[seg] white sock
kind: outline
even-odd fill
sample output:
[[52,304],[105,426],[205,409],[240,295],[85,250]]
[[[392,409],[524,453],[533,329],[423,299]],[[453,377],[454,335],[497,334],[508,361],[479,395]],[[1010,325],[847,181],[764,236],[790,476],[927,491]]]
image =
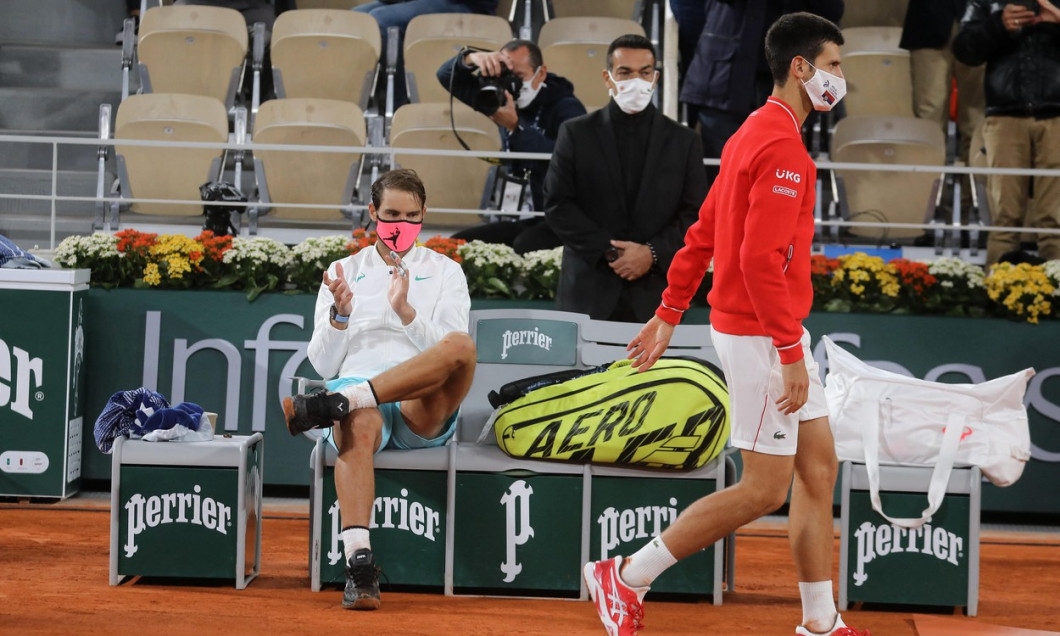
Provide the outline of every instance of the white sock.
[[647,587],[663,572],[677,562],[676,558],[672,555],[660,537],[655,537],[630,557],[626,561],[620,572],[620,578],[628,585],[632,587]]
[[362,526],[350,526],[343,529],[340,534],[344,545],[344,551],[347,561],[351,559],[356,550],[370,547],[369,528]]
[[364,381],[355,385],[341,389],[339,392],[349,400],[349,407],[351,411],[364,408],[373,408],[378,406],[374,391],[368,381]]
[[[823,625],[830,626],[837,622],[836,627],[843,625],[838,621],[838,616],[832,593],[832,580],[817,582],[798,582],[803,610],[802,625],[806,626],[815,623],[819,626]],[[833,627],[825,627],[826,632]]]

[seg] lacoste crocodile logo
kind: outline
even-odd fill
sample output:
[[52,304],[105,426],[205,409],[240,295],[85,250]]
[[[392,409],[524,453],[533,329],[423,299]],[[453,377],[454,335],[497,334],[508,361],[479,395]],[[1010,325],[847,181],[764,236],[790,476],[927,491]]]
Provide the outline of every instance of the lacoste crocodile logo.
[[773,435],[773,439],[777,439],[778,440],[782,439],[786,439],[786,434],[780,431],[776,431]]

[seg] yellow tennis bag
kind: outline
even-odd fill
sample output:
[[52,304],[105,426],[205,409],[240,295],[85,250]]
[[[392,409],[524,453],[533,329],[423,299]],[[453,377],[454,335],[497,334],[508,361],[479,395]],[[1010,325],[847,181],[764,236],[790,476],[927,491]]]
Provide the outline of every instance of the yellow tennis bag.
[[730,428],[728,391],[721,371],[708,362],[688,357],[663,357],[644,373],[632,368],[630,360],[621,360],[587,370],[564,371],[511,382],[488,396],[495,410],[491,422],[500,448],[511,457],[686,470],[698,468],[716,457],[727,443]]

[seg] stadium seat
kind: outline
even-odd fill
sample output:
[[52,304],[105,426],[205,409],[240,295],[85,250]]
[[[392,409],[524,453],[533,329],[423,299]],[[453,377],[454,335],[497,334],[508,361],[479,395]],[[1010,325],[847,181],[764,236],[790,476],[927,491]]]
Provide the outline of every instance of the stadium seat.
[[567,78],[573,83],[577,97],[590,112],[607,104],[609,97],[601,74],[606,68],[606,54],[609,44],[617,37],[626,34],[645,35],[643,27],[632,20],[612,17],[568,17],[553,19],[543,24],[538,42],[550,71]]
[[556,18],[579,17],[611,17],[625,19],[636,19],[635,13],[637,9],[638,0],[559,0],[552,3]]
[[847,81],[848,93],[843,103],[849,116],[878,115],[914,117],[909,52],[898,47],[902,29],[898,27],[857,27],[843,30],[845,44],[841,47],[843,72]]
[[[483,207],[483,195],[491,168],[489,163],[474,157],[440,157],[400,152],[401,148],[463,150],[453,133],[449,103],[414,103],[402,106],[395,113],[390,133],[391,146],[395,149],[395,162],[404,168],[414,169],[422,178],[428,193],[428,225],[465,226],[477,224],[480,220],[478,214],[431,212],[432,208],[456,208],[477,210]],[[499,151],[501,147],[497,126],[487,117],[458,102],[453,102],[453,122],[460,136],[473,151]]]
[[903,27],[907,6],[910,0],[873,0],[869,1],[859,0],[852,2],[846,2],[840,24],[843,29],[854,27],[869,27],[874,26]]
[[[115,150],[122,198],[200,200],[199,185],[218,176],[222,151],[209,148],[180,148],[121,144],[121,140],[140,140],[225,143],[228,139],[228,117],[224,105],[215,98],[196,95],[154,93],[130,96],[119,105],[114,126]],[[195,216],[203,214],[200,205],[152,203],[134,203],[129,209],[133,212],[156,215]]]
[[435,76],[442,63],[455,55],[466,45],[495,51],[512,39],[512,28],[505,19],[495,16],[459,13],[422,14],[410,20],[405,34],[404,49],[404,60],[409,88],[408,94],[412,102],[448,102],[449,94]]
[[356,6],[366,4],[373,0],[296,0],[297,9],[328,9],[349,10]]
[[374,18],[367,14],[347,10],[329,9],[304,9],[284,12],[277,17],[272,33],[271,56],[276,93],[279,98],[321,98],[348,101],[358,104],[363,111],[366,107],[377,69],[381,48],[379,28]]
[[[267,211],[270,218],[306,220],[337,220],[350,213],[343,211],[350,203],[357,185],[361,154],[352,149],[339,152],[293,151],[254,149],[254,169],[260,207],[251,209],[251,232],[256,231],[256,218]],[[335,100],[304,98],[289,98],[266,101],[259,110],[253,133],[253,144],[359,147],[365,145],[366,127],[363,113],[354,103]],[[270,203],[317,204],[333,206],[328,208],[271,207]]]
[[137,52],[143,93],[176,93],[211,96],[231,108],[244,69],[248,48],[248,35],[246,23],[239,11],[227,8],[197,5],[152,7],[141,19]]
[[[942,167],[946,160],[945,137],[937,123],[922,119],[898,117],[849,117],[838,121],[832,137],[831,160],[839,163],[904,164],[939,166],[940,171],[898,172],[880,172],[857,170],[837,170],[833,172],[833,190],[835,202],[840,206],[842,217],[847,220],[892,223],[923,223],[934,214],[934,205]],[[856,236],[885,240],[919,237],[925,232],[922,228],[852,227],[849,232]]]

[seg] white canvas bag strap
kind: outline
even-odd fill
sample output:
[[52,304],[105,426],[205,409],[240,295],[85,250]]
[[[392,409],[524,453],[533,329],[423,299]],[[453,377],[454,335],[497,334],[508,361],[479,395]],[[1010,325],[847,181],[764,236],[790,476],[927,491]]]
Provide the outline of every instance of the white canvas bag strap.
[[875,416],[861,428],[872,507],[879,514],[894,525],[905,528],[917,528],[928,522],[941,505],[953,466],[964,425],[964,418],[961,414],[954,412],[949,413],[939,454],[929,482],[928,495],[928,507],[924,509],[920,518],[893,518],[883,512],[880,496],[879,441],[881,419],[891,420],[890,398],[881,400]]

